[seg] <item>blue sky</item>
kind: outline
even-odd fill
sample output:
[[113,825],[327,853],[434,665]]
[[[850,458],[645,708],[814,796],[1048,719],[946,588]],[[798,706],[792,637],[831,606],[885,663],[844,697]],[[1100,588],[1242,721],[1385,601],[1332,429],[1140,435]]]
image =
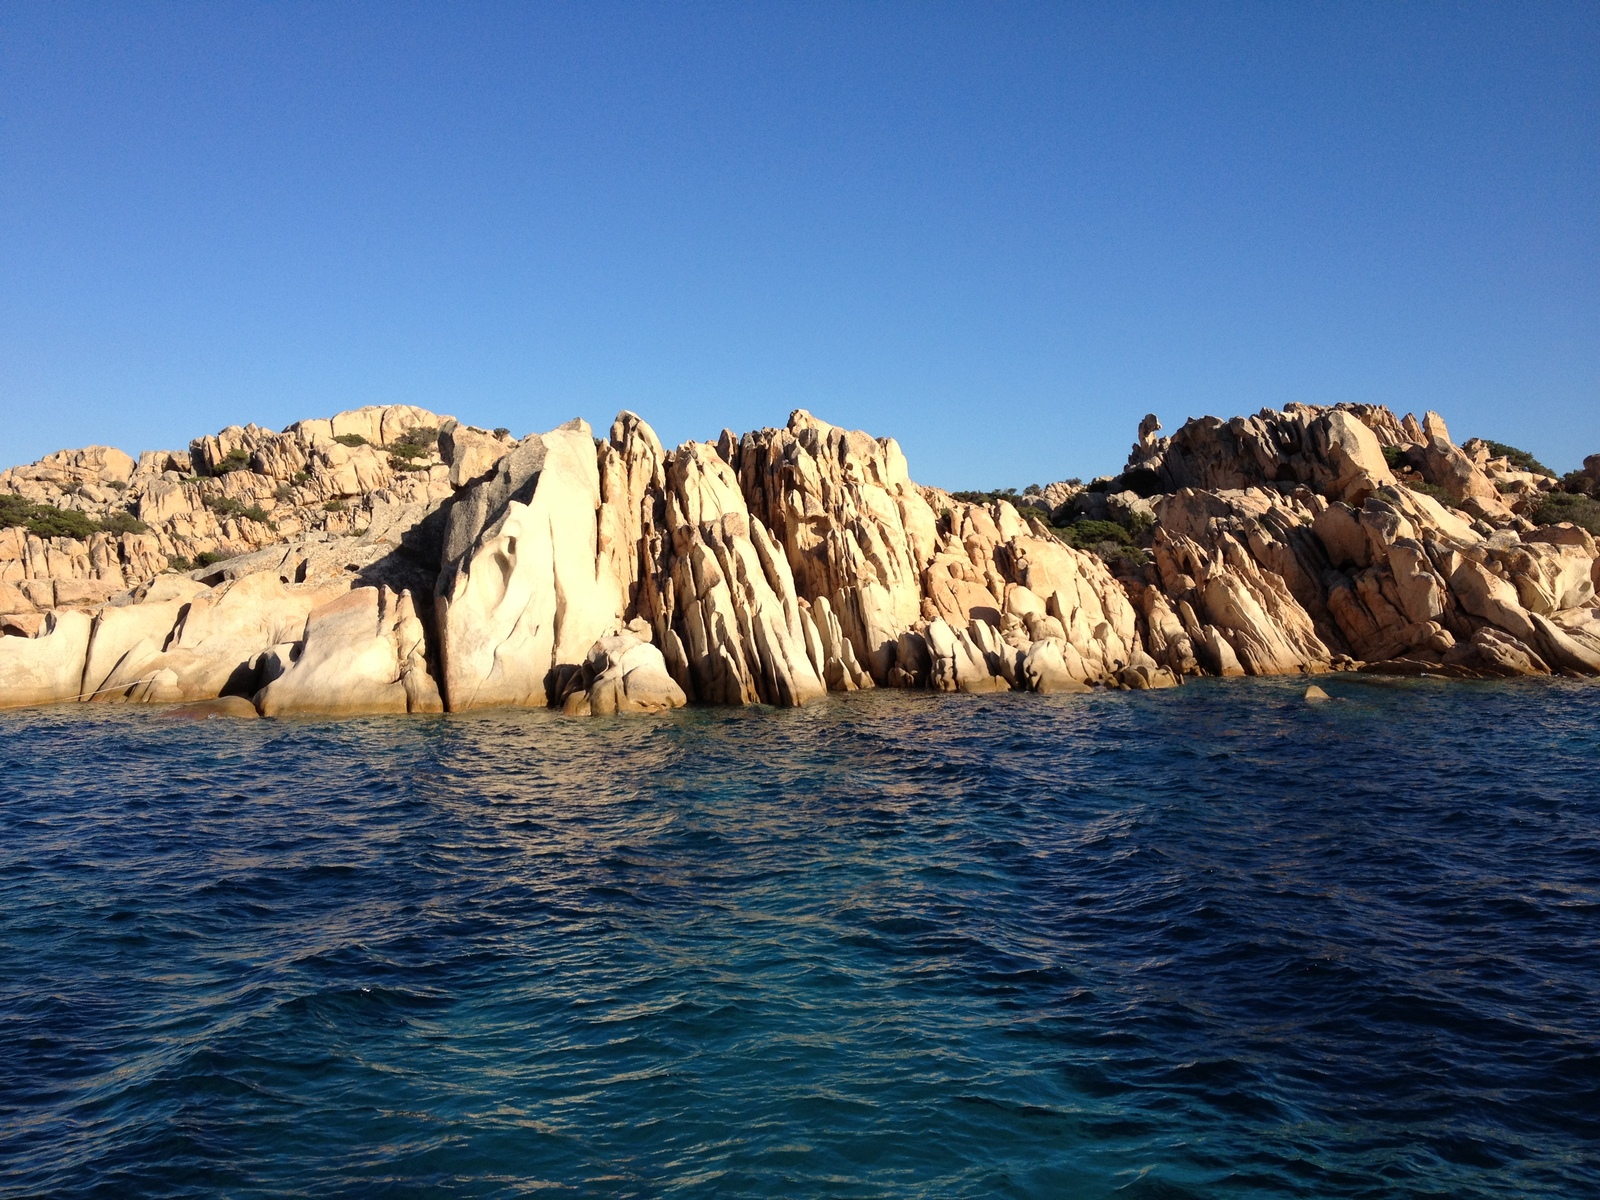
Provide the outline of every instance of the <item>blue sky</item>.
[[1600,449],[1600,5],[1291,4],[185,5],[3,3],[0,27],[0,464],[97,441],[138,452],[249,420],[272,426],[367,403],[410,402],[523,434],[581,415],[601,430],[623,406],[643,413],[668,443],[783,422],[792,407],[902,441],[918,480],[948,487],[1005,487],[1118,470],[1147,410],[1173,429],[1187,416],[1345,399],[1443,411],[1457,439],[1475,434],[1519,444],[1563,471]]

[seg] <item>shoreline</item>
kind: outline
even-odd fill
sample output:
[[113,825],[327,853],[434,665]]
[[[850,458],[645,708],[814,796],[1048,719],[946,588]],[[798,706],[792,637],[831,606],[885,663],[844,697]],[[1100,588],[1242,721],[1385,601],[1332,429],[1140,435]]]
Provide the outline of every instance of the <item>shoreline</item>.
[[273,430],[232,427],[178,452],[66,451],[0,474],[0,498],[32,524],[0,533],[0,707],[75,699],[167,705],[243,695],[261,715],[407,713],[549,706],[575,716],[659,712],[689,704],[804,706],[832,693],[874,688],[983,693],[1172,688],[1197,677],[1321,676],[1352,671],[1466,678],[1600,674],[1600,549],[1585,526],[1538,517],[1600,513],[1585,476],[1568,486],[1475,438],[1457,447],[1437,413],[1400,418],[1379,406],[1290,407],[1249,417],[1192,419],[1168,438],[1149,417],[1121,474],[1010,493],[951,493],[914,484],[899,444],[794,412],[787,426],[665,448],[638,415],[624,411],[602,438],[580,420],[518,440],[411,407],[368,408]]

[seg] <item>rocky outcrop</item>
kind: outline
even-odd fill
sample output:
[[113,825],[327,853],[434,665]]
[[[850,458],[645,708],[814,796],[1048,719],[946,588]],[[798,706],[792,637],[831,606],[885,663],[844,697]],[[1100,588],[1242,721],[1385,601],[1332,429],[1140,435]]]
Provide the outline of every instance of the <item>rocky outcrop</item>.
[[[1193,422],[1168,442],[1137,448],[1131,464],[1214,482],[1227,474],[1221,443],[1250,446],[1250,455],[1227,480],[1260,479],[1254,486],[1200,490],[1186,486],[1158,498],[1154,550],[1164,595],[1195,613],[1203,625],[1194,641],[1213,672],[1227,669],[1218,651],[1223,640],[1248,674],[1314,670],[1359,659],[1373,669],[1496,675],[1546,670],[1552,658],[1565,670],[1588,674],[1583,656],[1570,653],[1561,633],[1534,620],[1566,612],[1569,624],[1585,629],[1594,599],[1594,543],[1579,530],[1537,529],[1514,513],[1484,467],[1491,459],[1453,446],[1438,414],[1399,420],[1386,410],[1346,406],[1402,466],[1386,483],[1364,466],[1365,481],[1353,489],[1348,472],[1307,466],[1294,457],[1261,466],[1268,432],[1282,433],[1283,423],[1263,418],[1231,423]],[[1329,415],[1302,408],[1297,422],[1312,430]]]
[[69,611],[49,615],[37,637],[0,637],[0,708],[49,704],[77,698],[92,630],[92,619],[85,613]]
[[1358,503],[1379,486],[1395,482],[1378,437],[1352,405],[1326,409],[1291,403],[1283,411],[1263,410],[1254,417],[1235,417],[1230,420],[1208,417],[1189,421],[1170,438],[1141,440],[1129,461],[1128,471],[1149,472],[1165,493],[1187,488],[1211,491],[1247,489],[1272,484],[1304,485],[1325,496]]
[[577,420],[544,435],[530,435],[504,455],[489,476],[466,487],[452,499],[447,513],[436,594],[439,657],[445,702],[452,711],[501,706],[545,706],[557,697],[564,669],[577,669],[597,639],[613,631],[623,616],[620,581],[598,568],[598,515],[601,499],[596,450],[589,426]]
[[[1600,559],[1593,534],[1575,524],[1535,525],[1529,517],[1556,484],[1524,455],[1472,440],[1456,447],[1438,414],[1400,417],[1378,406],[1293,407],[1245,418],[1192,420],[1166,439],[1147,417],[1123,474],[1015,493],[953,494],[915,485],[898,444],[795,412],[785,427],[666,448],[638,415],[624,411],[601,440],[581,420],[518,440],[406,406],[361,409],[275,431],[236,425],[175,452],[66,451],[0,475],[0,495],[21,523],[0,530],[0,705],[66,701],[247,704],[264,715],[434,712],[500,706],[556,706],[568,714],[659,713],[686,703],[804,705],[833,692],[884,686],[966,693],[1172,687],[1192,675],[1264,675],[1349,669],[1471,677],[1541,674],[1600,675]],[[173,570],[203,545],[204,567]]]
[[411,406],[373,406],[289,426],[280,433],[252,425],[231,427],[192,442],[187,451],[146,451],[136,459],[107,446],[59,452],[32,464],[0,472],[0,500],[10,496],[41,507],[32,532],[25,526],[0,529],[0,581],[16,590],[3,598],[14,607],[20,594],[31,612],[102,603],[171,569],[183,571],[305,538],[333,539],[360,534],[384,519],[384,511],[426,512],[452,495],[450,460],[441,458],[435,432],[454,421]]
[[713,445],[687,442],[668,456],[665,466],[665,529],[654,565],[654,584],[645,593],[640,612],[663,635],[670,665],[681,658],[685,694],[702,702],[733,705],[759,703],[798,706],[825,695],[824,665],[812,661],[811,651],[821,643],[814,622],[802,607],[788,559],[760,520],[749,512],[733,469]]
[[177,618],[168,630],[161,630],[160,618],[171,610],[171,601],[146,598],[160,608],[147,627],[159,631],[132,643],[93,692],[95,700],[171,703],[212,699],[225,694],[250,696],[258,689],[261,657],[276,646],[303,641],[309,613],[348,589],[348,583],[288,584],[275,575],[260,572],[198,594],[177,606]]
[[429,666],[425,632],[409,592],[394,593],[383,587],[358,587],[309,612],[303,638],[272,647],[262,656],[261,675],[264,685],[254,698],[261,715],[442,712],[444,706]]
[[811,602],[824,599],[858,660],[867,667],[876,683],[886,682],[899,634],[922,618],[922,576],[934,558],[938,543],[936,515],[912,480],[898,443],[831,426],[798,409],[783,430],[768,429],[745,435],[729,456],[752,513],[771,531],[793,573],[799,592]]
[[562,707],[564,714],[602,716],[620,713],[658,713],[687,704],[686,694],[668,672],[664,658],[659,649],[634,631],[625,631],[597,641],[579,670],[570,677]]

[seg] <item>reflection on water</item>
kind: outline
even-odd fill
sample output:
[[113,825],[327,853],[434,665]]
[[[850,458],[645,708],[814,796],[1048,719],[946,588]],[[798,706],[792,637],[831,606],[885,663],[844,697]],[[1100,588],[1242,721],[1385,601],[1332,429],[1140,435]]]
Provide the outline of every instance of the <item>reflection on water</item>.
[[313,1194],[869,1196],[1577,1195],[1600,1189],[1592,1148],[1600,1134],[1600,783],[1600,687],[1555,681],[1469,686],[1338,677],[1334,704],[1305,705],[1293,681],[1212,681],[1165,693],[1076,697],[861,695],[798,711],[681,711],[660,719],[564,720],[545,712],[314,722],[170,723],[147,711],[0,713],[0,1189],[4,1194]]

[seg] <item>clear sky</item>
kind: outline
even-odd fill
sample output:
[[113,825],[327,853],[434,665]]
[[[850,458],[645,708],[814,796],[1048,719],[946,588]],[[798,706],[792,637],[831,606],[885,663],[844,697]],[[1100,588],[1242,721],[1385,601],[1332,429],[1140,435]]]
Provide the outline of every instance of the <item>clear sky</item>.
[[1458,441],[1475,433],[1523,446],[1561,471],[1600,449],[1600,4],[1573,4],[846,4],[56,4],[0,2],[0,465],[95,441],[137,452],[251,420],[270,427],[367,403],[413,403],[521,434],[584,415],[600,432],[623,406],[641,412],[668,443],[783,422],[792,407],[902,441],[918,480],[953,488],[1018,486],[1118,470],[1147,410],[1172,429],[1188,416],[1349,399],[1444,413]]

